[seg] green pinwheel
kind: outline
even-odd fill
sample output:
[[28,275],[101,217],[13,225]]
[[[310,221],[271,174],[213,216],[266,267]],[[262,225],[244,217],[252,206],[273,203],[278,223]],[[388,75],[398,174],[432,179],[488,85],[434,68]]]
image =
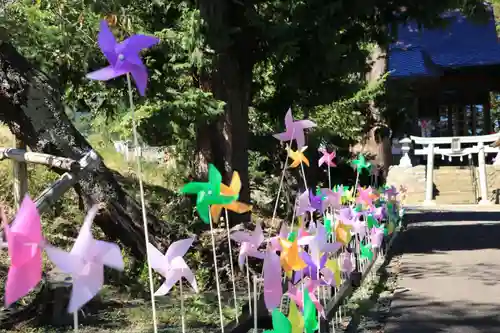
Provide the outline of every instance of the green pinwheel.
[[291,333],[292,331],[292,326],[288,318],[281,312],[276,308],[275,308],[272,313],[272,319],[273,329],[271,330],[266,330],[262,333]]
[[303,296],[304,298],[304,308],[303,312],[304,324],[304,329],[305,333],[314,333],[319,328],[318,317],[316,307],[313,302],[310,296],[307,288],[304,288]]
[[355,166],[358,173],[361,173],[363,169],[370,170],[371,166],[372,166],[371,163],[367,162],[364,155],[363,154],[359,154],[357,159],[353,160],[352,163]]
[[374,253],[373,252],[371,248],[371,244],[369,243],[365,244],[361,243],[360,250],[360,255],[361,259],[368,259],[369,261],[373,260]]
[[380,227],[380,225],[376,219],[370,214],[371,215],[367,215],[366,220],[367,227],[370,229],[376,227]]
[[206,224],[210,224],[210,206],[215,204],[222,205],[228,204],[237,199],[237,196],[226,196],[221,194],[220,187],[222,180],[222,176],[214,165],[209,164],[208,177],[208,182],[192,182],[187,184],[181,189],[181,193],[186,194],[197,194],[196,208],[200,217]]

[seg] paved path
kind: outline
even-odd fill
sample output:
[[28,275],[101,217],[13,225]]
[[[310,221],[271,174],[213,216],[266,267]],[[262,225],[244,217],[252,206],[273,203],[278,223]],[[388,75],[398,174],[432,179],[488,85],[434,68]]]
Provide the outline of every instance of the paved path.
[[[394,297],[390,316],[384,333],[491,333],[500,332],[500,212],[465,212],[431,212],[408,215],[409,227],[400,237],[397,250],[402,252],[400,273],[398,282],[399,288]],[[439,221],[430,223],[425,221]]]

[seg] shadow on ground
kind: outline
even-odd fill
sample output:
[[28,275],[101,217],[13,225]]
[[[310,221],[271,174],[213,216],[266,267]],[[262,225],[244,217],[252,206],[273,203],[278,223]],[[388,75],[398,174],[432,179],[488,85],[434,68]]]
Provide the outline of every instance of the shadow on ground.
[[387,326],[385,332],[390,333],[486,333],[500,332],[500,323],[499,308],[498,304],[482,303],[477,303],[470,301],[451,305],[447,302],[442,302],[429,298],[424,298],[416,297],[409,294],[403,293],[398,296],[399,300],[398,304],[392,307],[388,325]]
[[442,221],[451,222],[457,222],[457,223],[469,221],[500,221],[500,211],[426,211],[420,212],[416,209],[409,209],[407,217],[407,224],[417,223],[422,222],[444,222]]
[[396,255],[403,255],[401,260],[400,285],[404,292],[395,293],[385,333],[481,333],[500,332],[500,285],[497,280],[500,275],[500,223],[484,222],[482,221],[500,221],[500,212],[426,212],[407,215],[408,228],[401,236]]

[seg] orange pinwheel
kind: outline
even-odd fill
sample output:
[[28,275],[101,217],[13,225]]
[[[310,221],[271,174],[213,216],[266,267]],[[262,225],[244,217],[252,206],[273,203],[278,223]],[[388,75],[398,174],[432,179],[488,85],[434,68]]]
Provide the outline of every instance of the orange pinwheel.
[[346,245],[350,242],[351,238],[351,234],[350,229],[351,231],[351,226],[343,223],[341,221],[337,221],[335,228],[335,233],[336,239],[334,239],[338,242],[340,242],[345,245]]
[[299,254],[298,238],[291,242],[280,238],[279,241],[282,248],[280,259],[281,264],[286,273],[293,271],[299,271],[307,267],[307,264],[303,260]]
[[293,161],[291,165],[288,167],[293,168],[299,167],[298,166],[302,163],[303,163],[308,166],[309,166],[309,160],[305,157],[304,152],[307,148],[307,146],[305,146],[300,149],[296,151],[292,150],[288,145],[287,148],[288,155]]
[[[211,205],[210,210],[212,220],[215,224],[219,219],[223,208],[234,212],[240,214],[250,211],[252,208],[252,206],[235,200],[228,204],[217,204]],[[220,188],[220,194],[226,196],[237,196],[241,189],[241,181],[238,172],[234,171],[230,185],[226,186],[225,184],[221,183]]]

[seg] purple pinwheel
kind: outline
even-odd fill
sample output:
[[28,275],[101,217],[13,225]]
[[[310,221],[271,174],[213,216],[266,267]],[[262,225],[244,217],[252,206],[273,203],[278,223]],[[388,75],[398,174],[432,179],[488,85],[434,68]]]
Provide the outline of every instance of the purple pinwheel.
[[379,221],[383,220],[385,216],[385,207],[383,206],[379,207],[372,207],[372,208],[370,212],[373,216],[373,217]]
[[289,108],[285,116],[285,121],[286,131],[284,132],[273,135],[277,140],[283,141],[290,141],[295,139],[297,143],[297,149],[301,149],[305,145],[305,141],[304,130],[309,128],[316,127],[315,123],[309,120],[304,120],[294,121],[291,110]]
[[[322,280],[320,281],[322,285],[327,285],[326,281],[321,278],[321,270],[326,269],[325,265],[328,258],[328,254],[324,253],[321,258],[319,263],[320,263],[319,267],[315,264],[313,258],[306,252],[301,252],[300,255],[302,259],[308,266],[300,271],[295,272],[293,282],[295,284],[299,282],[302,278],[308,277],[312,280],[318,280],[318,276]],[[318,271],[319,268],[319,273]]]
[[328,243],[328,236],[325,228],[322,223],[318,222],[317,224],[316,233],[314,237],[312,242],[310,242],[309,246],[311,254],[312,260],[316,266],[321,266],[321,259],[322,261],[321,253],[325,254],[328,253],[335,253],[341,248],[343,244],[339,242],[332,243]]
[[111,65],[99,70],[89,73],[86,77],[93,80],[98,80],[105,81],[130,73],[135,81],[138,90],[141,96],[144,96],[147,84],[148,76],[147,70],[139,55],[140,51],[151,47],[159,43],[159,38],[139,34],[131,36],[118,44],[108,26],[106,20],[102,20],[100,24],[100,31],[98,37],[98,45],[108,61]]
[[288,227],[284,222],[281,227],[278,235],[271,237],[269,242],[270,244],[271,249],[275,251],[282,251],[282,248],[279,240],[282,239],[287,239],[287,238],[289,234],[289,229]]
[[352,258],[352,254],[347,251],[346,251],[341,254],[340,255],[339,257],[341,265],[341,271],[347,273],[351,273],[353,270],[354,272],[354,267]]
[[309,199],[311,207],[322,214],[324,214],[325,208],[326,210],[326,205],[324,205],[323,198],[323,196],[321,195],[314,195],[313,191],[311,189],[309,192]]
[[297,216],[301,216],[307,213],[308,212],[313,212],[316,210],[311,204],[309,193],[310,192],[306,190],[299,196],[296,208],[296,214]]
[[248,257],[252,257],[260,259],[264,259],[264,253],[259,251],[259,247],[264,241],[264,236],[262,228],[258,221],[253,232],[250,233],[245,231],[237,231],[231,234],[230,238],[236,242],[240,243],[240,250],[238,260],[239,266],[242,270],[245,262]]
[[389,200],[394,200],[399,193],[398,192],[396,188],[392,185],[389,188],[385,189],[385,191],[384,192],[388,199]]
[[336,214],[336,219],[337,219],[347,224],[351,221],[356,217],[360,215],[360,213],[355,211],[353,208],[349,207],[344,207],[346,208],[341,208]]

